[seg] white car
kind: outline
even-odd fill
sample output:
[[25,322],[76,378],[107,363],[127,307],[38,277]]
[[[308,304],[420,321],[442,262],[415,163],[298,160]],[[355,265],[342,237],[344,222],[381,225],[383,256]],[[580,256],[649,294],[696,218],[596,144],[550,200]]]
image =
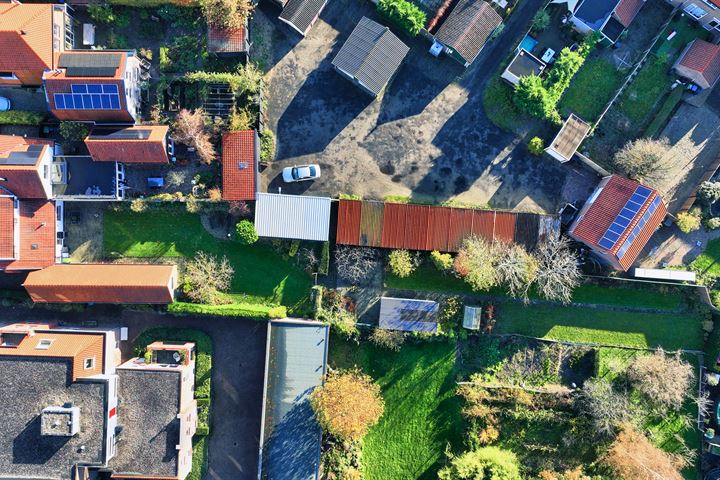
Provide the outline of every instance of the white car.
[[321,174],[320,167],[316,163],[311,165],[307,165],[288,167],[284,168],[282,175],[284,182],[288,183],[311,180],[320,178]]
[[11,108],[11,103],[9,99],[5,97],[0,97],[0,112],[9,111]]

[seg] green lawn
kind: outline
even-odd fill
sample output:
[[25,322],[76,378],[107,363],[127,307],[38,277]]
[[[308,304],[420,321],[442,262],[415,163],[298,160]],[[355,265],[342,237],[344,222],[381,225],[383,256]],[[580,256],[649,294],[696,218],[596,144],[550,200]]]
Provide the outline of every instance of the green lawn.
[[398,353],[376,349],[368,341],[357,345],[333,336],[330,343],[330,364],[335,368],[349,368],[356,365],[375,379],[381,387],[385,403],[385,412],[379,424],[372,428],[365,438],[362,458],[364,478],[368,480],[396,480],[435,479],[448,442],[455,450],[462,445],[462,418],[460,412],[460,399],[455,393],[455,344],[435,342],[404,345]]
[[671,77],[669,76],[670,66],[665,58],[660,58],[650,55],[648,59],[621,97],[618,106],[621,112],[640,128],[646,124],[657,103],[663,100],[665,96],[670,90]]
[[[573,296],[573,302],[581,303],[674,310],[679,309],[682,305],[682,295],[669,295],[654,288],[615,286],[611,288],[590,284],[583,284],[576,289]],[[492,295],[503,297],[507,296],[506,292],[498,287],[487,292],[474,292],[467,283],[452,275],[442,275],[431,265],[429,261],[425,261],[410,277],[400,278],[388,273],[385,278],[385,285],[390,288],[424,291],[433,291],[447,293]],[[531,292],[530,298],[540,298],[535,293]]]
[[[687,17],[680,17],[678,16],[670,23],[653,49],[654,53],[660,57],[670,57],[677,54],[686,47],[689,42],[697,38],[706,39],[710,36],[709,32],[698,26],[696,22]],[[677,34],[670,40],[665,39],[674,31]]]
[[513,88],[501,80],[498,72],[488,83],[483,93],[483,106],[485,113],[490,121],[501,129],[517,133],[524,128],[530,120],[529,116],[523,113],[513,102]]
[[708,242],[707,248],[691,263],[691,269],[695,271],[700,275],[714,277],[720,276],[720,239],[715,239]]
[[219,256],[226,255],[235,270],[232,292],[238,301],[272,303],[298,308],[308,299],[311,285],[310,277],[297,267],[288,263],[268,245],[259,244],[243,246],[236,242],[217,239],[209,234],[203,227],[197,214],[189,214],[181,207],[172,205],[167,207],[150,209],[142,213],[106,211],[104,217],[104,251],[106,256],[141,257],[191,257],[201,250]]
[[525,306],[518,304],[505,303],[498,306],[496,312],[497,323],[495,333],[515,333],[536,337],[590,343],[647,348],[661,346],[668,350],[673,350],[678,348],[703,349],[703,338],[699,318],[694,313],[659,314],[628,312],[546,305]]
[[595,122],[622,83],[624,75],[616,69],[611,63],[602,58],[589,58],[580,69],[563,95],[559,103],[559,109],[564,118],[571,112],[588,122]]

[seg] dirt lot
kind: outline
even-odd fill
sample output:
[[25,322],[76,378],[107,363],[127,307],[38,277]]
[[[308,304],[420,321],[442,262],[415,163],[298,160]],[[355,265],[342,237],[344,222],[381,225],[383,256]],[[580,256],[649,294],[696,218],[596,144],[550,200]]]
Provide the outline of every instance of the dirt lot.
[[[480,56],[467,71],[448,58],[436,59],[428,54],[429,42],[419,38],[412,40],[402,38],[412,49],[384,96],[374,101],[332,70],[331,62],[361,16],[378,19],[369,3],[350,0],[331,1],[308,36],[302,41],[275,20],[278,12],[264,6],[255,16],[255,43],[261,53],[261,64],[268,69],[269,89],[269,125],[276,132],[278,144],[277,159],[263,174],[263,187],[272,192],[281,187],[287,193],[331,194],[350,193],[377,199],[390,195],[411,196],[414,200],[440,202],[453,198],[462,202],[525,210],[555,211],[563,199],[558,194],[564,184],[568,170],[548,160],[530,156],[519,139],[494,127],[485,116],[482,107],[482,93],[485,82],[524,32],[542,1],[528,0],[512,14],[502,34],[484,49]],[[320,163],[323,179],[312,183],[284,185],[279,176],[283,167],[305,163]]]

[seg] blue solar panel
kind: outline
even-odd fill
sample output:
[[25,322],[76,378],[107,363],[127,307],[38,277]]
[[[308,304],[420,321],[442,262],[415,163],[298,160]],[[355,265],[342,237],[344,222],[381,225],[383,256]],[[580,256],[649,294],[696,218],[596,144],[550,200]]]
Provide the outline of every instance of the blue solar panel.
[[[613,248],[618,240],[625,232],[628,226],[645,203],[652,192],[649,188],[639,185],[635,190],[633,194],[616,217],[601,239],[598,243],[600,246],[609,250]],[[621,257],[642,229],[657,208],[660,203],[660,197],[656,197],[652,204],[633,228],[633,230],[623,243],[621,248],[618,253],[618,258]]]
[[[54,94],[56,109],[94,109],[98,110],[107,109],[120,109],[120,101],[118,93],[118,89],[116,85],[107,85],[93,84],[89,85],[81,84],[71,85],[71,91],[74,93]],[[107,93],[99,93],[104,91]]]

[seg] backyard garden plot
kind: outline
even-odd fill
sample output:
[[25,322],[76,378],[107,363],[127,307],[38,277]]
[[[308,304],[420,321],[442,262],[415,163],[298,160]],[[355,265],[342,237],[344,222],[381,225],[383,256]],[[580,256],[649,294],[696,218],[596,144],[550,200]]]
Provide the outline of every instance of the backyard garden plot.
[[436,478],[436,471],[444,460],[444,452],[448,444],[455,449],[461,444],[462,423],[459,398],[455,394],[455,344],[440,342],[405,344],[398,353],[379,349],[364,341],[358,345],[333,335],[330,342],[329,356],[331,368],[350,368],[357,366],[372,377],[380,385],[385,403],[385,412],[378,425],[372,428],[364,440],[363,452],[364,478],[371,480],[403,480]]
[[104,253],[107,258],[138,258],[142,259],[166,257],[193,257],[197,252],[202,251],[218,256],[227,256],[235,272],[231,288],[231,296],[234,300],[248,303],[281,304],[297,310],[299,314],[307,305],[310,289],[310,278],[303,270],[287,261],[265,242],[243,247],[238,243],[213,237],[204,229],[199,215],[187,213],[181,205],[154,206],[142,213],[106,210],[104,218]]

